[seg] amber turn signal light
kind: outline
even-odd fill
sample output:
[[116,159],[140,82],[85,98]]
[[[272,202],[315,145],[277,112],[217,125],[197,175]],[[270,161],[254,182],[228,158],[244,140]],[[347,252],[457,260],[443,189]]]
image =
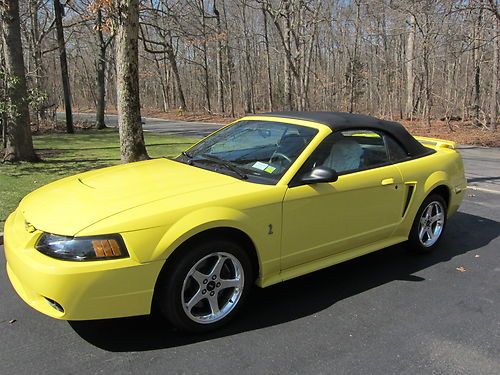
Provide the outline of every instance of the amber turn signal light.
[[94,249],[96,257],[101,258],[117,256],[122,256],[121,250],[119,245],[116,240],[112,239],[105,239],[99,240],[92,240],[92,245]]

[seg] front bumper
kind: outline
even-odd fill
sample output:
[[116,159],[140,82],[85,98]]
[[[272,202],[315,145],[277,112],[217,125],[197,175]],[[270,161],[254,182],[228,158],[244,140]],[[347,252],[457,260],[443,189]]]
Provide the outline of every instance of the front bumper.
[[[55,318],[67,320],[82,320],[112,318],[148,314],[150,311],[156,280],[164,262],[140,263],[131,258],[111,260],[80,262],[65,261],[52,258],[38,252],[34,246],[41,232],[28,233],[24,227],[24,219],[21,214],[15,212],[10,215],[5,224],[4,245],[8,276],[15,290],[26,303],[38,311]],[[62,307],[63,311],[59,311],[50,300],[54,301]]]

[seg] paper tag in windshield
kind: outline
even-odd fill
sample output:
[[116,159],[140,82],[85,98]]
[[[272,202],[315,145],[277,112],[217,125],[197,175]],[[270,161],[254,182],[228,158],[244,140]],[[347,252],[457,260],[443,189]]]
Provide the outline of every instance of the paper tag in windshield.
[[276,170],[276,168],[272,166],[267,166],[264,170],[265,172],[272,173]]
[[255,162],[252,166],[252,167],[262,171],[264,171],[269,165],[265,163],[263,163],[259,161]]

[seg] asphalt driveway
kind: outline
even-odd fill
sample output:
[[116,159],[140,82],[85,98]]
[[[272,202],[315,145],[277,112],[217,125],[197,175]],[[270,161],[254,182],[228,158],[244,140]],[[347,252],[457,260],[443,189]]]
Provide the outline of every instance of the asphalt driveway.
[[409,254],[403,246],[397,246],[266,289],[255,289],[243,314],[230,326],[215,333],[197,336],[178,333],[158,318],[147,317],[81,322],[68,322],[53,320],[31,309],[18,298],[6,277],[4,255],[0,250],[0,374],[68,374],[72,373],[169,374],[208,374],[237,372],[241,374],[317,373],[332,374],[497,374],[500,367],[500,256],[500,196],[478,191],[473,196],[467,198],[460,211],[449,223],[448,232],[439,250],[430,255],[420,256]]
[[20,300],[7,279],[3,249],[0,245],[0,374],[85,374],[90,373],[151,374],[213,374],[217,373],[264,374],[499,374],[500,364],[500,190],[496,191],[499,177],[499,150],[468,148],[463,150],[470,184],[477,184],[477,190],[470,189],[460,210],[449,222],[446,235],[439,250],[429,255],[415,255],[407,252],[404,246],[396,246],[266,289],[254,289],[245,310],[233,324],[217,332],[198,336],[181,334],[157,317],[146,317],[80,322],[57,321],[34,311]]

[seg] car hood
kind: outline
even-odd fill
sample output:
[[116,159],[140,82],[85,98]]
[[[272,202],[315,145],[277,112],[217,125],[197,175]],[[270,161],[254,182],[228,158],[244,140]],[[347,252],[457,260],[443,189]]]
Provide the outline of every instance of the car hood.
[[116,166],[92,171],[59,180],[34,191],[25,197],[20,203],[19,210],[24,216],[25,220],[39,230],[62,235],[74,235],[83,229],[99,221],[124,211],[165,198],[178,197],[200,190],[206,190],[208,194],[212,189],[240,182],[235,178],[167,159],[154,159],[146,161]]

